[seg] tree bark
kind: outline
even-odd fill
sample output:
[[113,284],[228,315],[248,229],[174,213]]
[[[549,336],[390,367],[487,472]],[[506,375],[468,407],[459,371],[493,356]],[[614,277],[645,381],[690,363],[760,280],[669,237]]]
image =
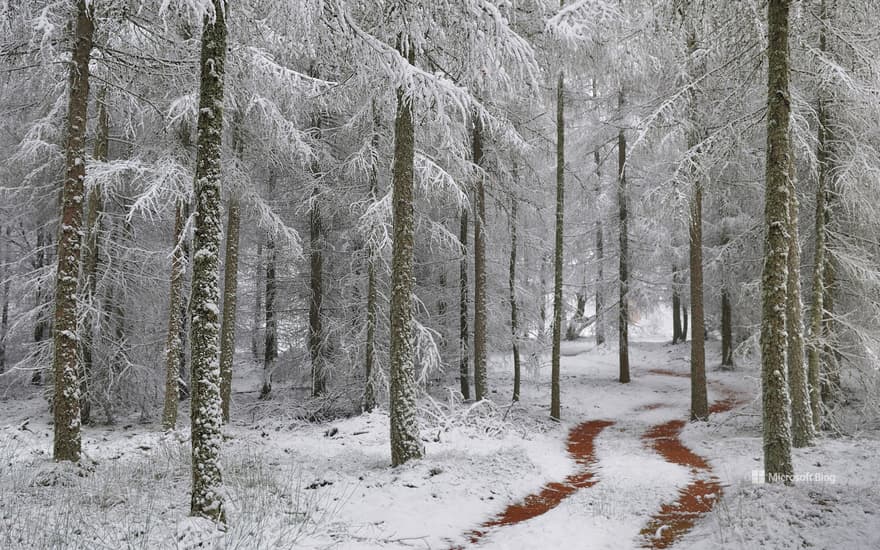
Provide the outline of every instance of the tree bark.
[[172,254],[170,289],[169,317],[165,351],[165,389],[162,426],[164,430],[173,430],[176,426],[178,411],[179,392],[180,350],[183,344],[180,335],[180,328],[182,319],[181,306],[183,299],[183,282],[186,259],[183,248],[185,216],[183,203],[178,203],[176,210],[174,236],[174,248]]
[[[82,251],[82,268],[80,273],[81,281],[80,286],[85,306],[80,337],[80,351],[83,365],[80,388],[80,415],[83,426],[91,422],[91,400],[90,389],[94,375],[93,343],[98,332],[100,324],[96,297],[99,259],[99,249],[98,238],[100,230],[100,218],[103,208],[102,191],[100,185],[96,184],[88,194],[85,234],[85,245]],[[106,92],[102,89],[98,102],[98,120],[94,150],[94,159],[98,161],[106,161],[108,157],[109,131],[109,118],[105,102]]]
[[466,208],[462,208],[460,214],[460,226],[459,241],[462,252],[462,257],[460,261],[460,277],[459,281],[460,299],[459,332],[459,373],[460,389],[464,400],[470,400],[469,381],[469,337],[468,314],[469,304],[467,247],[468,235],[468,213]]
[[[595,296],[595,331],[596,345],[601,347],[605,342],[604,303],[604,238],[602,222],[602,213],[600,209],[600,203],[602,188],[601,158],[599,148],[594,151],[594,160],[596,180],[595,203],[597,205],[595,227],[595,244],[597,269],[596,273]],[[596,79],[593,79],[593,99],[598,97]]]
[[255,274],[255,290],[251,336],[251,352],[255,361],[263,359],[263,349],[265,342],[262,326],[263,318],[263,299],[264,295],[263,291],[265,283],[265,272],[263,266],[263,243],[262,240],[257,243]]
[[[275,302],[277,289],[276,278],[276,271],[277,255],[274,237],[271,233],[267,233],[266,242],[265,308],[265,338],[263,362],[263,382],[260,394],[261,399],[266,399],[271,392],[272,384],[272,375],[278,355],[277,330],[277,322],[275,308]],[[269,177],[268,192],[270,198],[274,191],[275,176],[273,172]]]
[[[45,290],[42,284],[38,282],[36,286],[35,295],[35,307],[38,313],[33,332],[33,342],[38,347],[41,342],[45,339],[48,331],[48,321],[44,316],[42,312],[45,298]],[[36,231],[35,246],[35,257],[32,265],[37,272],[46,266],[46,257],[45,250],[48,245],[42,227],[38,227]],[[31,384],[39,386],[43,384],[43,369],[39,367],[34,369],[31,379]]]
[[[424,450],[420,439],[416,413],[416,390],[412,317],[412,304],[414,283],[413,268],[414,223],[413,204],[414,164],[414,141],[413,100],[402,87],[397,92],[397,110],[395,124],[395,143],[392,173],[393,189],[392,195],[393,229],[390,329],[390,434],[392,465],[397,466],[422,457]],[[401,53],[407,57],[410,64],[414,63],[414,48],[412,44],[401,40]]]
[[224,423],[228,423],[230,418],[231,395],[235,341],[235,332],[238,286],[239,242],[240,236],[240,205],[237,197],[231,197],[228,203],[226,241],[225,254],[223,308],[222,317],[220,363],[221,385],[220,389],[222,416]]
[[[721,361],[722,367],[729,368],[734,368],[733,351],[732,324],[732,308],[729,290],[727,284],[726,276],[722,274],[723,281],[721,291]],[[724,244],[726,244],[726,239],[723,240]]]
[[[626,148],[627,144],[625,130],[621,125],[618,135],[618,196],[619,218],[618,224],[619,236],[619,303],[618,314],[619,360],[619,381],[623,383],[630,383],[630,373],[628,347],[628,323],[629,319],[628,296],[628,219],[626,176]],[[619,113],[622,115],[625,102],[624,90],[620,89],[618,99]]]
[[556,204],[555,227],[554,282],[551,384],[551,402],[550,417],[555,420],[561,420],[561,392],[560,383],[561,355],[560,351],[563,316],[563,287],[564,235],[564,208],[565,176],[564,172],[565,156],[564,85],[564,73],[560,70],[558,74],[556,124],[557,133],[556,152]]
[[[485,223],[485,194],[483,176],[482,172],[478,172],[474,191],[475,205],[474,228],[474,379],[475,399],[479,401],[487,397],[488,392],[486,347],[487,335],[486,264],[485,260],[486,250]],[[473,121],[473,162],[481,171],[483,162],[482,131],[482,123],[476,114]]]
[[[829,136],[830,132],[828,110],[824,93],[820,91],[818,110],[818,138],[817,161],[818,178],[817,182],[815,216],[815,233],[814,238],[815,246],[811,293],[812,297],[809,321],[808,362],[808,383],[810,395],[810,406],[814,430],[820,429],[822,408],[820,368],[823,335],[822,326],[824,303],[824,271],[826,260],[825,248],[826,244],[826,202],[827,184],[830,173]],[[827,48],[824,26],[820,32],[820,50],[824,52]],[[825,1],[822,5],[823,19],[827,17]]]
[[89,63],[94,30],[93,13],[85,0],[77,0],[73,54],[70,67],[66,154],[66,175],[63,187],[61,223],[58,240],[54,322],[54,402],[54,460],[78,462],[81,451],[79,387],[81,370],[78,358],[77,315],[77,284],[80,268],[81,240],[85,170],[85,139],[89,90]]
[[324,354],[325,336],[323,331],[322,314],[323,289],[322,278],[323,269],[322,236],[322,223],[320,210],[318,202],[318,189],[316,185],[312,191],[309,214],[310,244],[310,275],[309,330],[308,345],[311,364],[312,390],[312,397],[322,396],[326,391],[326,376],[324,360]]
[[221,378],[219,360],[219,261],[222,230],[221,213],[221,172],[224,86],[227,34],[226,16],[228,7],[225,0],[213,0],[213,13],[205,16],[202,36],[196,177],[196,209],[194,241],[193,275],[190,306],[192,311],[191,334],[191,390],[192,488],[191,515],[204,517],[219,522],[225,522],[224,504],[220,491],[222,481],[219,463],[222,419],[220,386]]
[[[693,158],[690,163],[691,195],[689,234],[690,285],[691,316],[692,320],[691,363],[691,420],[707,420],[709,415],[707,392],[704,339],[705,335],[703,294],[702,235],[702,204],[703,184],[697,167]],[[698,116],[697,94],[693,84],[689,92],[689,110],[690,128],[688,134],[688,144],[689,154],[696,155],[699,146],[700,124]],[[697,48],[696,23],[692,21],[688,41],[688,48],[691,82],[695,82],[700,75],[696,72],[705,73],[705,66],[693,60]]]
[[518,314],[516,291],[517,236],[517,198],[512,196],[511,199],[509,224],[510,222],[511,244],[509,263],[509,276],[508,280],[511,321],[511,328],[512,348],[514,368],[513,401],[519,401],[520,397],[521,381],[521,360],[519,348],[519,337]]
[[[368,243],[367,248],[367,270],[368,274],[366,314],[365,375],[363,406],[364,412],[371,412],[377,405],[375,363],[375,343],[377,319],[377,280],[376,263],[379,252],[372,243]],[[378,168],[376,162],[373,162],[370,170],[369,183],[369,199],[371,204],[375,204],[378,197]],[[378,111],[375,102],[372,104],[374,128],[372,139],[372,151],[379,152],[379,133],[380,123]]]
[[787,380],[787,359],[788,347],[786,317],[789,241],[788,225],[789,181],[791,167],[789,81],[789,0],[768,0],[768,89],[764,264],[762,276],[762,323],[761,327],[763,448],[765,477],[767,482],[783,481],[788,484],[792,483],[791,436],[790,403]]
[[671,343],[676,344],[684,340],[683,333],[681,315],[681,301],[679,289],[681,282],[681,275],[676,263],[673,263],[672,272],[672,305],[673,327],[673,339]]
[[7,344],[6,340],[8,332],[9,322],[9,315],[10,271],[9,266],[11,265],[10,242],[10,226],[5,227],[2,250],[2,273],[0,273],[0,284],[2,284],[2,309],[0,309],[0,374],[6,371],[6,350]]

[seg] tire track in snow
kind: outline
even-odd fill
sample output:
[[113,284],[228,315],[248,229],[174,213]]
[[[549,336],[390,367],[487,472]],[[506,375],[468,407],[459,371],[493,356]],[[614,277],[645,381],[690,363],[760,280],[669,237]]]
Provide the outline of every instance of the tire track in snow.
[[[651,427],[642,437],[646,443],[668,462],[689,468],[694,478],[687,486],[679,491],[679,496],[675,502],[663,504],[658,512],[654,514],[640,532],[643,548],[665,549],[672,545],[693,528],[697,521],[710,512],[723,493],[723,489],[719,479],[713,473],[712,467],[706,459],[696,454],[682,443],[679,436],[686,423],[684,420],[673,420]],[[710,413],[717,413],[729,411],[740,403],[739,399],[729,392],[723,390],[726,397],[710,405]],[[689,374],[663,369],[655,369],[648,372],[653,374],[689,378]]]
[[[553,482],[544,486],[540,492],[528,496],[520,502],[510,505],[500,514],[473,530],[467,533],[470,543],[475,544],[491,532],[491,529],[523,522],[539,516],[555,508],[564,500],[579,490],[591,487],[598,482],[593,467],[596,462],[594,440],[606,428],[614,424],[614,422],[605,420],[595,420],[580,424],[570,431],[566,449],[580,467],[579,471],[570,475],[562,482]],[[465,546],[455,546],[450,550],[463,550]]]

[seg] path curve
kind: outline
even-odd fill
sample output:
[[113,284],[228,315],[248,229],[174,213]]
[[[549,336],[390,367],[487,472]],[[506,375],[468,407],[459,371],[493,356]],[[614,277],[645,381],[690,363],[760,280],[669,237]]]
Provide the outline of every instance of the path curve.
[[[662,504],[660,510],[651,516],[640,532],[641,547],[663,549],[672,545],[693,528],[697,521],[710,512],[723,493],[722,486],[708,461],[685,446],[679,436],[687,421],[678,419],[651,426],[642,436],[645,444],[660,455],[668,462],[689,468],[694,480],[678,492],[678,497],[674,502]],[[593,468],[596,462],[594,440],[603,430],[616,423],[608,420],[596,420],[578,424],[568,435],[567,450],[581,468],[578,472],[569,476],[562,482],[553,482],[546,485],[537,493],[527,496],[520,502],[510,505],[501,513],[465,534],[471,544],[475,544],[488,535],[494,528],[516,524],[539,516],[555,508],[565,499],[581,489],[592,487],[598,482]],[[713,381],[724,397],[710,405],[710,413],[727,412],[743,402],[739,397]],[[666,369],[652,369],[647,373],[688,379],[690,374]],[[651,410],[667,406],[663,402],[641,406],[638,410]],[[449,550],[464,550],[466,546],[458,545]]]
[[[665,549],[674,544],[684,535],[692,529],[696,522],[710,512],[723,493],[723,489],[719,479],[713,473],[712,467],[706,459],[698,455],[684,445],[680,439],[680,433],[686,424],[685,420],[674,420],[652,426],[642,437],[647,445],[663,457],[666,461],[689,468],[694,479],[687,486],[680,490],[676,502],[664,503],[658,512],[654,514],[640,532],[643,548]],[[724,398],[713,403],[709,409],[710,413],[727,412],[742,402],[738,397],[721,387]],[[688,374],[662,369],[648,371],[653,374],[689,378]]]
[[[562,482],[553,482],[546,485],[537,493],[529,495],[520,502],[510,505],[501,513],[477,528],[467,533],[470,543],[474,544],[490,533],[490,529],[523,522],[541,515],[555,508],[565,499],[577,491],[595,485],[598,481],[592,468],[596,461],[594,440],[604,429],[614,424],[614,422],[603,420],[593,420],[578,425],[569,432],[567,443],[568,452],[580,467],[578,472],[570,475]],[[450,550],[463,550],[465,546],[457,546]]]

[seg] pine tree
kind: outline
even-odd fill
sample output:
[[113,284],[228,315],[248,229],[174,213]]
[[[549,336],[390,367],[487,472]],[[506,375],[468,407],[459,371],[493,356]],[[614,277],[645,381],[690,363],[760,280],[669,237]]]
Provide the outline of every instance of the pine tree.
[[564,258],[563,239],[565,177],[564,173],[565,157],[565,130],[564,115],[565,111],[564,94],[564,74],[561,69],[558,74],[556,105],[556,200],[555,233],[553,314],[551,368],[551,397],[550,418],[557,420],[561,420],[561,402],[560,371],[561,355],[560,351],[561,337],[561,327],[563,320],[563,281],[562,276]]
[[521,360],[519,346],[519,332],[518,311],[516,289],[517,238],[517,198],[511,196],[509,220],[511,239],[509,262],[509,270],[508,285],[511,320],[511,335],[513,360],[514,368],[513,401],[519,401],[521,387]]
[[223,307],[222,314],[220,362],[221,386],[221,406],[223,421],[228,423],[230,419],[230,414],[234,353],[235,349],[235,333],[238,287],[238,274],[240,227],[240,206],[238,197],[232,196],[228,202],[224,273]]
[[219,465],[222,418],[220,388],[219,339],[219,262],[222,231],[221,214],[221,173],[224,85],[227,33],[227,4],[225,0],[213,0],[213,11],[205,15],[201,44],[200,83],[196,172],[196,199],[193,272],[191,299],[192,391],[191,429],[192,447],[192,484],[191,515],[204,517],[220,522],[226,522],[220,488],[222,481]]
[[487,290],[485,216],[485,198],[483,166],[483,140],[482,123],[478,116],[474,116],[472,138],[473,161],[478,170],[474,191],[474,331],[474,379],[475,399],[479,401],[487,397],[488,391],[487,366],[487,323],[488,307],[486,294]]
[[466,207],[461,207],[460,212],[459,244],[462,254],[460,262],[459,287],[459,373],[460,389],[463,399],[470,400],[469,365],[469,329],[468,325],[469,315],[468,264],[467,256],[468,248],[468,213]]
[[[422,458],[424,451],[420,438],[416,415],[416,385],[414,369],[414,348],[412,326],[414,217],[413,212],[414,158],[414,139],[413,98],[401,87],[397,92],[397,107],[394,136],[394,159],[392,171],[392,194],[393,234],[390,326],[390,433],[392,465],[397,466],[410,460]],[[405,56],[410,64],[414,64],[415,54],[412,44],[407,39],[401,39],[401,54]]]
[[63,186],[61,224],[58,243],[58,262],[55,298],[54,331],[54,358],[53,362],[54,380],[54,460],[78,461],[81,453],[80,384],[81,370],[78,357],[77,314],[77,287],[80,265],[85,168],[85,140],[89,91],[89,64],[94,32],[93,9],[86,0],[77,0],[72,61],[70,70],[66,154],[66,174]]
[[[628,265],[628,219],[626,178],[627,144],[625,129],[621,127],[618,134],[618,202],[619,218],[618,222],[619,240],[619,295],[618,318],[619,353],[619,381],[623,383],[630,383],[630,373],[628,339],[629,310],[628,305],[629,284]],[[624,89],[620,89],[618,97],[618,111],[622,114],[625,103]]]
[[[691,182],[691,204],[689,220],[690,299],[691,303],[692,333],[690,356],[691,400],[690,420],[708,420],[709,411],[707,395],[704,337],[705,336],[703,303],[702,220],[702,207],[703,185],[695,159],[691,158],[689,171]],[[690,127],[688,131],[688,155],[696,155],[699,144],[699,129],[697,96],[695,88],[699,72],[704,73],[706,69],[693,60],[697,50],[696,22],[692,19],[697,15],[689,16],[688,50],[691,79],[688,108]]]
[[790,482],[793,469],[791,457],[790,404],[787,379],[787,348],[786,315],[789,247],[788,216],[791,169],[789,134],[790,119],[789,78],[789,20],[790,0],[768,0],[768,106],[765,202],[765,229],[764,262],[762,278],[762,320],[761,331],[764,471],[768,483],[780,479]]
[[183,300],[183,283],[186,258],[184,254],[182,242],[185,238],[184,233],[184,207],[182,203],[177,203],[174,230],[174,246],[171,263],[169,316],[165,350],[165,386],[163,416],[162,425],[164,430],[171,430],[175,428],[178,414],[179,388],[181,348],[183,343],[180,337],[180,329],[182,317],[181,305]]

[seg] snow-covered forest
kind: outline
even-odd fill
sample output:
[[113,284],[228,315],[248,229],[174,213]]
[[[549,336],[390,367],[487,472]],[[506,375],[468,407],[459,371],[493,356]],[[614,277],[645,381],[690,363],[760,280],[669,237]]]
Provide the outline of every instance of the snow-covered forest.
[[0,549],[275,548],[403,549],[880,548],[880,29],[880,3],[865,0],[223,0],[0,0]]

